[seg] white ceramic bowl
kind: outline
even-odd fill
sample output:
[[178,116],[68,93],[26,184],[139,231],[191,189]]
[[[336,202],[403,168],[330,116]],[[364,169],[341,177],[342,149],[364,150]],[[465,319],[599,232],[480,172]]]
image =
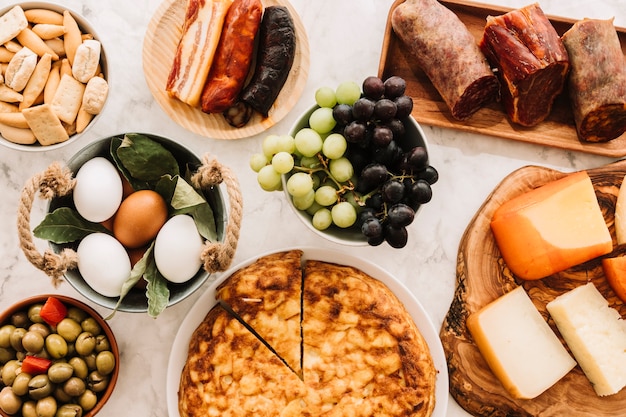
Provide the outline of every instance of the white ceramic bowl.
[[[82,32],[92,34],[93,38],[101,42],[101,47],[100,66],[105,79],[109,85],[109,95],[111,83],[106,54],[106,49],[96,31],[94,27],[81,15],[69,7],[57,3],[33,1],[34,2],[23,2],[0,8],[0,17],[17,5],[21,6],[23,10],[36,9],[46,9],[55,11],[61,13],[65,10],[68,10],[74,18]],[[99,118],[101,114],[105,111],[106,103],[101,112],[93,117],[88,126],[80,133],[75,133],[66,141],[51,145],[43,146],[38,143],[29,145],[19,144],[8,140],[0,135],[0,144],[12,149],[29,152],[35,152],[48,151],[64,147],[79,140]]]
[[[290,174],[282,175],[282,183],[285,197],[290,202],[290,206],[296,215],[311,231],[328,240],[340,244],[350,246],[364,246],[368,245],[367,240],[356,225],[345,229],[332,225],[325,230],[319,230],[314,227],[312,223],[312,216],[305,211],[300,210],[293,205],[291,196],[288,194],[286,184]],[[426,138],[423,130],[416,120],[411,115],[404,120],[405,130],[404,136],[397,141],[399,146],[406,149],[418,146],[423,146],[428,151]],[[309,126],[309,119],[311,115],[320,106],[314,105],[300,116],[294,124],[289,133],[293,138],[299,130]]]

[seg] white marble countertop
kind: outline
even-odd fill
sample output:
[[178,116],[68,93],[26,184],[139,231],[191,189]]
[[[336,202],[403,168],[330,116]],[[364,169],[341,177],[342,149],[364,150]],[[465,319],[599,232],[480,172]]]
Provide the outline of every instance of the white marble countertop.
[[[27,179],[46,168],[53,161],[65,161],[89,142],[104,137],[125,132],[155,133],[181,141],[200,155],[209,152],[235,171],[239,179],[244,200],[244,213],[239,244],[234,262],[238,263],[263,252],[291,247],[312,246],[343,250],[378,264],[403,282],[419,300],[438,330],[447,312],[455,289],[455,271],[458,245],[466,226],[492,189],[509,173],[520,167],[533,164],[569,171],[602,166],[612,159],[423,125],[429,144],[431,163],[440,171],[440,180],[434,187],[434,197],[411,226],[408,246],[398,251],[387,246],[348,248],[327,241],[314,234],[299,221],[280,194],[263,192],[257,184],[255,175],[248,166],[249,156],[260,149],[260,141],[265,134],[234,141],[207,139],[184,130],[165,115],[149,91],[142,70],[142,46],[147,24],[159,4],[158,0],[68,0],[58,2],[80,12],[93,24],[105,46],[115,80],[105,112],[81,141],[58,150],[41,153],[27,153],[4,148],[0,149],[0,234],[0,309],[34,294],[55,292],[83,299],[68,283],[55,289],[46,275],[33,267],[19,249],[16,228],[16,213],[20,192]],[[267,133],[286,133],[299,114],[312,104],[314,90],[321,85],[336,86],[339,82],[352,79],[358,82],[377,73],[386,21],[392,0],[291,0],[308,33],[311,66],[304,93],[292,112]],[[182,319],[198,297],[199,293],[168,309],[155,320],[143,314],[117,313],[110,322],[121,349],[121,372],[113,396],[102,412],[101,416],[166,416],[165,377],[171,345]],[[616,26],[626,27],[626,13],[621,0],[541,0],[540,5],[547,14],[575,18],[591,17],[604,18],[615,17]],[[483,2],[521,8],[530,2],[519,0],[483,0]],[[469,415],[450,399],[447,416]],[[43,216],[44,203],[34,206],[33,223]]]

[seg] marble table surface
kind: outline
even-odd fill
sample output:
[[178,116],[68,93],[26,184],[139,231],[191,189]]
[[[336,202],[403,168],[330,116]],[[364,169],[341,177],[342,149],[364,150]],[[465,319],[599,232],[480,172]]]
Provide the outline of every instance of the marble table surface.
[[[605,165],[614,159],[424,125],[433,164],[440,171],[440,180],[434,187],[434,196],[410,227],[409,245],[399,251],[384,245],[377,247],[344,247],[317,236],[300,222],[280,194],[263,192],[257,184],[255,175],[248,166],[249,156],[260,149],[261,139],[268,133],[287,133],[292,123],[312,102],[315,89],[323,85],[335,86],[343,80],[360,80],[377,73],[386,21],[392,0],[291,0],[302,20],[308,35],[310,50],[309,76],[301,98],[290,113],[269,131],[249,138],[234,141],[205,138],[185,130],[168,118],[151,95],[145,80],[141,60],[143,40],[149,20],[159,5],[159,0],[66,0],[57,2],[82,13],[97,30],[106,48],[115,84],[111,90],[105,113],[81,140],[58,150],[34,153],[1,148],[0,153],[0,308],[4,309],[17,300],[40,293],[57,293],[82,298],[67,282],[54,288],[45,274],[32,266],[20,251],[16,229],[16,213],[20,193],[26,181],[54,161],[66,161],[90,141],[125,132],[154,133],[179,140],[199,155],[209,152],[233,170],[239,179],[244,201],[240,240],[234,262],[238,263],[264,252],[293,247],[310,246],[343,251],[375,263],[403,282],[421,303],[438,330],[450,306],[455,286],[455,271],[458,245],[465,228],[490,192],[506,175],[525,165],[540,165],[568,172]],[[142,314],[118,313],[110,321],[121,349],[121,370],[116,390],[101,416],[166,416],[165,383],[169,353],[179,325],[200,294],[200,290],[154,319]],[[626,27],[626,13],[622,0],[541,0],[540,4],[547,14],[578,19],[586,17],[605,18],[615,17],[616,26]],[[484,3],[520,8],[530,2],[520,0],[483,0]],[[447,415],[453,417],[469,415],[450,398]],[[46,204],[37,202],[33,210],[33,223],[42,218]],[[94,306],[105,315],[109,310]],[[3,0],[0,7],[12,2]],[[44,249],[45,242],[36,242]]]

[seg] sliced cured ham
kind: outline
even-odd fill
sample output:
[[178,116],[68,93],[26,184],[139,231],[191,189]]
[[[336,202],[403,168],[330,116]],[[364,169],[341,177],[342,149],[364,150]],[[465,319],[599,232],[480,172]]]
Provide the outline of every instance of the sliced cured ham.
[[501,86],[501,96],[507,114],[512,122],[525,126],[535,126],[544,120],[549,116],[555,98],[562,92],[569,69],[569,57],[558,34],[537,3],[499,16],[488,16],[480,46],[489,61],[497,70]]
[[195,107],[199,106],[202,91],[211,67],[221,34],[226,14],[232,4],[233,0],[188,0],[181,36],[169,74],[166,86],[166,90],[170,96],[174,97],[185,103]]
[[568,83],[569,93],[578,135],[581,140],[592,142],[605,142],[621,136],[626,130],[626,61],[621,48],[619,39],[612,20],[584,19],[576,23],[561,37],[570,57],[571,69]]

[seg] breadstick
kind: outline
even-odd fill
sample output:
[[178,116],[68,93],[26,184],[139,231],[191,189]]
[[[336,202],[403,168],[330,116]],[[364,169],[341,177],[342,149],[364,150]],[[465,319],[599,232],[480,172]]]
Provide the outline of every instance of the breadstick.
[[61,78],[66,74],[70,76],[72,76],[72,69],[69,61],[68,58],[64,58],[61,62],[60,72]]
[[0,46],[0,62],[4,63],[8,63],[16,53],[9,51],[6,47],[2,46]]
[[60,13],[47,9],[31,9],[23,11],[27,20],[32,23],[36,24],[41,23],[48,24],[63,25],[63,17]]
[[63,12],[63,25],[65,28],[64,43],[66,55],[69,60],[69,63],[73,65],[74,58],[78,47],[82,42],[82,33],[77,23],[68,10]]
[[23,100],[19,106],[20,110],[29,107],[34,104],[37,99],[44,89],[51,70],[52,58],[51,54],[44,54],[37,64],[27,84],[22,93],[23,95]]
[[30,129],[26,129],[18,128],[2,124],[0,124],[0,135],[9,141],[17,144],[21,144],[28,145],[36,143],[36,137]]
[[86,111],[84,107],[81,107],[78,112],[75,125],[76,125],[76,133],[82,133],[91,121],[93,119],[94,115]]
[[5,125],[23,129],[30,128],[24,116],[21,112],[8,112],[6,113],[0,113],[0,123]]
[[56,61],[52,66],[47,80],[44,89],[44,103],[51,104],[55,93],[60,81],[61,76],[60,75],[61,61]]
[[19,109],[17,105],[3,101],[0,101],[0,111],[1,113],[12,112],[19,112]]
[[9,52],[16,53],[22,48],[22,45],[18,42],[14,40],[11,40],[5,43],[4,44],[4,45],[7,49]]
[[48,39],[44,41],[59,57],[59,59],[64,58],[65,56],[65,49],[63,40],[60,38],[51,38],[53,39]]
[[0,84],[0,100],[6,102],[11,103],[15,103],[23,101],[23,96],[19,93],[4,84]]
[[59,58],[57,54],[34,32],[30,28],[26,28],[18,34],[16,38],[23,46],[27,47],[41,57],[46,53],[50,54],[54,60],[58,60]]
[[58,37],[63,36],[65,32],[65,27],[62,25],[58,25],[42,23],[36,25],[32,27],[32,31],[40,37],[41,39],[46,40],[52,39]]

